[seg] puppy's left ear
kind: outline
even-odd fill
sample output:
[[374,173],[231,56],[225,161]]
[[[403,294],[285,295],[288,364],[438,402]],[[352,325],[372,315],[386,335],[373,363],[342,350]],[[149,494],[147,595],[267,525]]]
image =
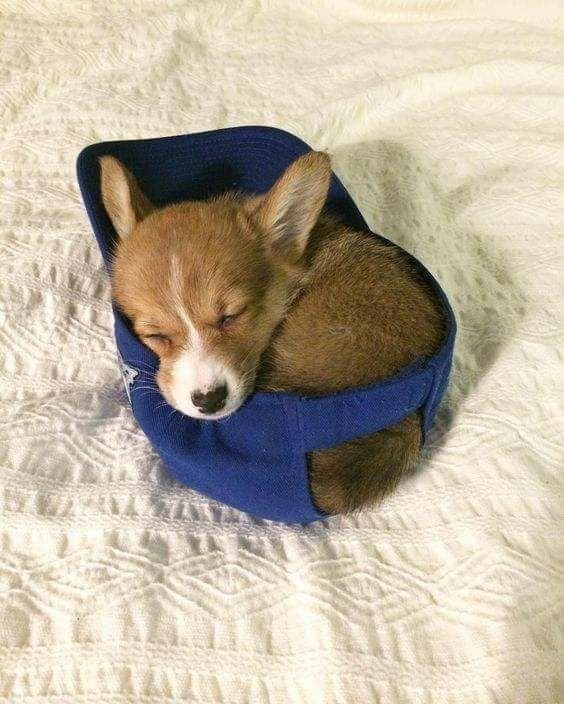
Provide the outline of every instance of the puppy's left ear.
[[306,247],[309,235],[319,216],[327,197],[331,175],[331,166],[329,156],[321,152],[309,152],[292,163],[265,196],[259,200],[254,215],[265,234],[267,247],[274,258],[294,263],[300,259]]
[[154,208],[152,204],[139,186],[136,179],[120,161],[110,155],[99,157],[101,192],[102,200],[109,217],[116,231],[121,239],[128,237],[138,223],[148,215]]

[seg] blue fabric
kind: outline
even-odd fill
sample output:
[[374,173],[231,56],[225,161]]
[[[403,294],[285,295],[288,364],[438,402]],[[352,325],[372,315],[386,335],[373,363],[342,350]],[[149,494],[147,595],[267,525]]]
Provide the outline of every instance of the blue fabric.
[[[132,333],[125,318],[114,308],[116,341],[134,415],[175,479],[208,496],[259,517],[286,522],[307,523],[324,517],[312,504],[306,465],[306,452],[329,447],[393,425],[420,408],[424,433],[428,430],[445,389],[451,365],[456,327],[454,316],[445,295],[431,275],[418,263],[443,303],[449,327],[442,349],[430,360],[418,360],[392,378],[372,386],[320,397],[305,398],[293,393],[254,393],[234,415],[221,421],[199,421],[173,412],[157,391],[130,395],[129,391],[157,370],[158,360]],[[77,173],[83,200],[107,268],[116,235],[101,202],[98,157],[107,153],[118,158],[134,173],[150,199],[158,206],[185,199],[202,199],[234,188],[254,192],[266,192],[289,164],[311,147],[285,131],[267,127],[239,127],[189,135],[141,140],[106,142],[89,146],[78,156]],[[333,175],[327,204],[354,228],[369,231],[365,221],[340,181]]]

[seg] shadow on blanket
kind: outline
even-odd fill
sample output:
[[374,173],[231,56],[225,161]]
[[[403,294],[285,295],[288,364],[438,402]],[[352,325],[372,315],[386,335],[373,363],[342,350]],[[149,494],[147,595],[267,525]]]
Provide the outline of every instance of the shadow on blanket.
[[[460,406],[492,366],[503,345],[511,339],[512,333],[525,312],[523,295],[509,271],[506,254],[491,237],[465,226],[463,212],[500,179],[507,170],[493,171],[480,178],[466,181],[451,190],[441,184],[436,166],[423,151],[410,150],[402,144],[386,141],[357,143],[335,153],[334,166],[373,230],[387,237],[420,259],[437,278],[449,296],[459,323],[459,330],[450,385],[425,449],[424,457],[438,449]],[[354,178],[349,184],[347,173],[353,174]]]

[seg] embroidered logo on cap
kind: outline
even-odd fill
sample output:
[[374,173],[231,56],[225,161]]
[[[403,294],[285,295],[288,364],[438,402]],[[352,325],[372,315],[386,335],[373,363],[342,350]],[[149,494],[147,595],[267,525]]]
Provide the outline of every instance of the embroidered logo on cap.
[[131,404],[131,390],[136,379],[139,375],[139,371],[132,366],[125,362],[118,352],[118,361],[123,380],[126,393],[130,404]]

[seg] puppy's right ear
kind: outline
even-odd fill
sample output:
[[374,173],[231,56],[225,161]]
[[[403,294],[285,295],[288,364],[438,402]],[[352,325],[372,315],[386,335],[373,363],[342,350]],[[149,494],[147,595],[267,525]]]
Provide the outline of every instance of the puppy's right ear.
[[309,236],[319,216],[327,197],[331,176],[331,164],[328,155],[322,152],[309,151],[290,164],[286,170],[262,199],[256,201],[257,205],[254,210],[254,215],[266,235],[267,248],[273,257],[290,262],[296,262],[301,258],[306,248]]
[[152,204],[141,190],[135,178],[120,161],[111,156],[103,156],[99,158],[100,169],[101,195],[104,206],[113,225],[120,238],[125,238],[129,236],[137,224],[149,214],[154,208]]

